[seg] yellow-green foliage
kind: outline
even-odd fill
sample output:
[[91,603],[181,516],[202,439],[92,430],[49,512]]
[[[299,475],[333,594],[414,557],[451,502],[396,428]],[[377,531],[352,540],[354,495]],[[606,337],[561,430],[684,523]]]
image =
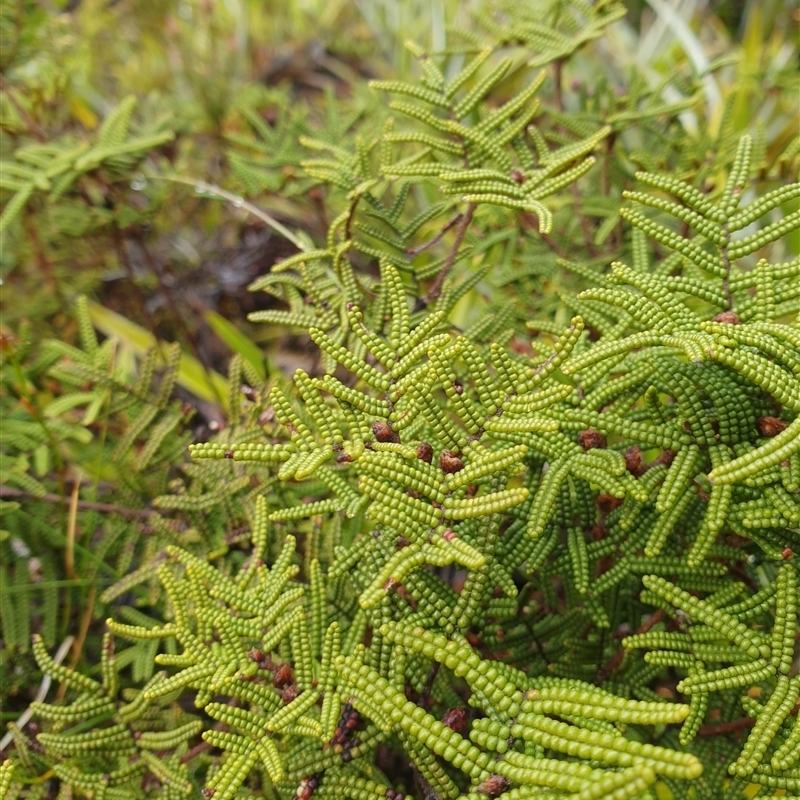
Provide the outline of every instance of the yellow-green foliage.
[[[792,247],[800,185],[784,180],[785,165],[798,161],[795,144],[769,155],[762,132],[736,134],[729,104],[714,132],[691,137],[675,122],[699,94],[669,103],[635,79],[617,104],[606,84],[565,108],[561,76],[572,55],[623,14],[622,4],[557,1],[522,9],[511,3],[482,10],[476,29],[454,31],[444,54],[407,43],[419,70],[410,78],[374,81],[373,91],[391,94],[390,115],[376,110],[360,126],[329,111],[317,126],[288,112],[271,127],[250,109],[242,112],[255,136],[231,138],[231,171],[251,195],[276,187],[276,172],[290,163],[306,176],[292,186],[324,190],[325,232],[251,285],[285,305],[251,315],[253,321],[306,334],[319,362],[266,382],[240,357],[231,364],[228,425],[185,448],[187,411],[171,399],[180,352],[176,346],[140,360],[136,383],[115,358],[117,342],[96,340],[83,299],[77,309],[81,348],[51,342],[34,361],[23,345],[4,340],[3,386],[16,399],[1,454],[10,547],[32,516],[17,500],[53,499],[45,459],[69,458],[72,442],[95,447],[95,469],[107,457],[116,464],[113,501],[73,489],[73,523],[56,542],[72,560],[68,580],[104,570],[119,538],[114,580],[99,597],[107,621],[94,670],[56,663],[54,594],[31,649],[41,671],[66,687],[57,701],[34,703],[38,735],[12,725],[14,772],[0,767],[0,785],[32,798],[40,775],[57,776],[64,793],[96,798],[214,797],[470,800],[650,800],[661,797],[731,800],[758,786],[760,798],[800,792],[797,564],[800,542],[800,260]],[[18,611],[35,590],[17,559],[11,591],[1,591],[4,639],[23,649],[40,622]],[[77,510],[124,521],[92,559],[89,539],[75,570]],[[552,266],[584,290],[541,299]],[[42,397],[44,375],[59,383],[58,398]],[[547,249],[549,269],[532,264]],[[636,155],[627,138],[651,149]]]

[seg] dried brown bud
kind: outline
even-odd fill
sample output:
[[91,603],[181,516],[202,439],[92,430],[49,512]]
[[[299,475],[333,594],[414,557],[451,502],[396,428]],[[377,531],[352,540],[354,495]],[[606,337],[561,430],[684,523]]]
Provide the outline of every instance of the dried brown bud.
[[465,732],[468,724],[469,718],[468,712],[462,708],[451,708],[446,711],[442,717],[441,721],[443,725],[460,734]]
[[588,429],[580,432],[578,440],[580,444],[585,450],[596,449],[604,449],[607,445],[606,439],[600,432],[593,429]]
[[216,789],[212,787],[204,787],[201,792],[202,797],[207,798],[211,798],[216,794]]
[[451,451],[446,449],[441,452],[439,460],[440,467],[444,473],[449,474],[457,473],[463,469],[464,465],[462,459]]
[[263,670],[269,669],[272,665],[270,655],[264,651],[254,648],[252,648],[247,655],[249,659],[257,663],[258,667]]
[[296,797],[300,800],[309,800],[313,793],[313,789],[310,784],[308,779],[303,779],[303,780],[298,788]]
[[336,463],[348,463],[353,461],[352,455],[348,453],[342,453],[336,457]]
[[623,454],[627,471],[636,476],[640,475],[641,463],[641,452],[638,446],[634,445],[626,450]]
[[284,705],[288,705],[290,703],[299,696],[299,690],[295,684],[288,684],[282,691],[281,698]]
[[779,434],[787,427],[787,423],[778,417],[770,416],[761,416],[756,421],[756,426],[760,434],[765,437],[773,437]]
[[494,773],[477,787],[475,791],[485,794],[490,798],[495,798],[507,790],[510,781],[504,776]]
[[515,169],[511,171],[510,176],[516,183],[521,184],[525,182],[526,178],[523,172]]
[[787,560],[792,559],[794,554],[792,548],[787,547],[783,549],[781,555],[782,559]]
[[738,325],[742,322],[739,317],[735,312],[730,311],[726,311],[721,313],[714,317],[714,321],[725,324]]
[[653,461],[651,466],[656,466],[662,464],[666,466],[670,466],[676,456],[676,452],[672,450],[668,449],[661,452],[657,458]]
[[609,531],[605,526],[597,522],[591,529],[591,534],[594,541],[599,541],[607,538]]
[[234,451],[230,449],[225,451],[224,456],[227,459],[233,459],[234,457]]
[[397,539],[395,543],[395,547],[398,551],[410,545],[410,540],[406,537],[401,535]]
[[400,436],[394,431],[389,423],[377,419],[372,426],[372,432],[378,442],[389,443],[400,443]]
[[277,670],[274,676],[273,685],[278,688],[281,688],[289,684],[292,680],[292,670],[289,663],[285,661]]
[[414,489],[407,489],[406,494],[414,499],[419,499],[421,496],[420,492]]
[[609,513],[621,505],[623,501],[622,499],[613,496],[609,494],[602,494],[597,496],[595,501],[599,509],[604,513]]
[[433,455],[433,448],[428,442],[421,442],[416,449],[417,458],[431,464]]

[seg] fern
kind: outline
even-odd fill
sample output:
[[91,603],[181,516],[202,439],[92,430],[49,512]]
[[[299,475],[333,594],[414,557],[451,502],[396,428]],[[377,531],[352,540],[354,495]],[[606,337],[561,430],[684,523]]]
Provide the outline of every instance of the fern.
[[[0,593],[4,645],[21,673],[36,666],[63,687],[58,697],[32,705],[40,730],[10,725],[13,766],[0,766],[0,788],[35,798],[38,775],[55,775],[64,794],[103,797],[284,797],[569,798],[735,798],[757,785],[759,796],[789,796],[798,789],[797,567],[800,471],[800,263],[793,257],[799,187],[784,179],[797,154],[795,145],[766,148],[762,133],[738,135],[730,100],[719,123],[692,138],[675,120],[697,107],[698,80],[674,76],[681,96],[672,99],[634,70],[619,95],[608,79],[565,98],[562,81],[571,58],[623,14],[619,3],[556,2],[525,8],[500,3],[479,10],[476,27],[450,32],[443,52],[407,42],[414,74],[372,83],[373,101],[341,103],[328,93],[321,115],[300,105],[265,123],[261,104],[283,96],[255,91],[241,102],[227,136],[231,181],[278,215],[289,209],[321,224],[289,239],[297,249],[250,286],[281,304],[253,312],[250,321],[297,333],[319,359],[285,379],[238,357],[230,363],[226,425],[200,438],[189,426],[192,408],[174,399],[180,348],[162,345],[130,367],[114,339],[97,339],[83,298],[76,303],[78,345],[3,339],[3,587]],[[59,176],[132,167],[115,157],[146,153],[128,138],[133,105],[127,100]],[[62,143],[18,152],[6,179],[14,215],[52,189],[42,178]],[[67,631],[70,602],[81,608],[83,630],[97,653],[64,664],[48,654]],[[80,467],[85,478],[66,481],[64,464]],[[57,504],[71,504],[66,525]]]

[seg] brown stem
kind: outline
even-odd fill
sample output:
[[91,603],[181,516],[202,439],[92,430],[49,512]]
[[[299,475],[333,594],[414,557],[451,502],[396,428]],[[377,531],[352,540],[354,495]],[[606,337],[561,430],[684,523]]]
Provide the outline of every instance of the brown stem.
[[445,281],[455,262],[458,250],[466,234],[466,232],[471,222],[477,207],[476,203],[470,203],[468,206],[459,223],[454,240],[443,266],[436,279],[425,297],[424,304],[428,305],[437,299],[440,295]]
[[558,59],[553,62],[554,72],[555,98],[557,107],[560,113],[564,111],[563,92],[562,84],[563,66],[564,62],[563,59]]
[[[96,598],[97,588],[96,584],[90,587],[86,600],[80,622],[78,635],[73,643],[70,658],[67,664],[67,669],[74,670],[78,663],[85,643],[92,617]],[[59,703],[64,697],[69,684],[63,681],[60,685],[54,702]]]
[[733,309],[733,299],[730,287],[730,275],[732,266],[727,251],[730,240],[730,235],[727,230],[727,224],[723,229],[726,237],[724,245],[719,249],[725,270],[725,274],[723,280],[723,291],[725,292],[727,303],[727,309]]
[[[597,685],[603,683],[608,676],[620,665],[625,653],[625,648],[620,647],[614,655],[600,671],[596,680]],[[662,609],[658,609],[631,635],[637,635],[645,633],[651,629],[666,616]]]
[[[574,211],[578,217],[587,250],[592,257],[596,257],[599,253],[594,241],[588,220],[582,211],[580,194],[576,183],[572,183],[571,188],[573,199]],[[554,75],[555,95],[556,105],[560,113],[563,113],[565,109],[564,105],[562,79],[563,75],[563,66],[564,62],[561,58],[554,62]]]
[[[193,747],[184,754],[180,759],[180,763],[184,764],[189,762],[198,755],[207,750],[212,746],[207,742],[203,741]],[[227,726],[221,722],[217,722],[212,729],[217,731],[224,730]],[[226,704],[233,707],[238,706],[238,702],[235,698],[231,698]]]
[[440,668],[441,664],[437,661],[432,667],[425,685],[421,693],[417,704],[425,708],[426,702],[432,691],[434,683]]
[[406,250],[406,255],[412,258],[428,249],[438,243],[449,230],[461,221],[463,217],[463,213],[459,213],[451,220],[444,225],[439,232],[432,239],[416,248],[410,248]]
[[350,207],[348,216],[345,225],[345,239],[349,241],[352,237],[352,225],[355,215],[357,207],[362,196],[359,193],[354,199]]
[[708,737],[720,735],[752,727],[756,722],[755,718],[746,717],[724,723],[701,725],[698,731],[698,735],[704,737]]
[[589,221],[583,212],[581,205],[581,199],[577,184],[572,182],[571,189],[573,197],[573,207],[575,212],[578,217],[586,248],[591,257],[596,257],[599,253],[594,241],[591,230],[589,225]]
[[[103,513],[117,514],[127,518],[147,518],[154,512],[149,509],[139,509],[123,507],[111,504],[77,500],[77,508],[81,510],[96,511]],[[30,498],[49,503],[60,504],[64,501],[61,496],[50,493],[41,496],[21,489],[5,485],[0,485],[0,499],[21,498]]]
[[560,257],[564,259],[569,259],[569,253],[563,248],[549,235],[545,233],[540,233],[541,240]]
[[[201,753],[211,748],[211,746],[208,742],[203,741],[193,747],[184,754],[180,759],[181,764],[189,763],[193,759]],[[217,723],[213,728],[215,730],[223,730],[226,726],[221,723]]]

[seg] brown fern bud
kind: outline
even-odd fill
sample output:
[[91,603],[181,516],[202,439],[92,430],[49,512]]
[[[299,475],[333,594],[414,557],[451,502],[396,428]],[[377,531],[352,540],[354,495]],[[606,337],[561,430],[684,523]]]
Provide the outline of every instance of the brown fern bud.
[[285,686],[281,694],[281,698],[284,705],[288,705],[290,703],[299,696],[299,690],[295,684],[290,684]]
[[588,429],[581,432],[578,439],[579,443],[585,450],[596,449],[604,449],[607,445],[607,440],[600,432],[593,429]]
[[509,780],[504,776],[494,773],[490,777],[485,780],[477,787],[475,791],[486,795],[490,798],[495,798],[506,791],[509,785]]
[[601,494],[597,496],[595,501],[600,511],[606,514],[611,512],[622,504],[623,500],[620,498],[615,497],[609,494]]
[[713,318],[714,321],[725,324],[737,325],[741,324],[740,317],[734,312],[730,311],[726,311],[719,314]]
[[279,667],[276,672],[273,679],[273,685],[278,688],[281,688],[289,684],[292,680],[292,670],[290,665],[287,661]]
[[661,452],[657,458],[653,461],[651,466],[655,466],[661,464],[666,466],[670,466],[676,456],[676,452],[672,450],[668,449]]
[[608,535],[609,531],[607,527],[597,522],[591,529],[591,534],[594,541],[599,541],[605,539]]
[[787,427],[787,423],[778,417],[770,416],[761,416],[756,421],[756,426],[760,434],[765,437],[773,437],[779,434]]
[[400,436],[394,431],[389,423],[377,419],[372,426],[372,432],[378,442],[387,443],[400,443]]
[[432,462],[433,452],[432,446],[426,442],[422,442],[417,446],[416,453],[418,459],[430,464]]
[[253,648],[247,653],[247,657],[251,660],[255,662],[260,670],[266,670],[273,666],[269,654],[261,650]]
[[439,461],[440,467],[444,473],[449,474],[457,473],[463,469],[464,465],[462,459],[451,451],[446,449],[441,452]]
[[794,554],[792,548],[787,547],[782,550],[781,556],[783,560],[791,560]]
[[634,445],[626,450],[623,455],[627,471],[636,476],[640,475],[641,463],[641,452],[638,446]]
[[467,711],[462,708],[451,708],[446,711],[442,717],[441,721],[443,725],[460,734],[464,733],[467,727],[469,716]]

